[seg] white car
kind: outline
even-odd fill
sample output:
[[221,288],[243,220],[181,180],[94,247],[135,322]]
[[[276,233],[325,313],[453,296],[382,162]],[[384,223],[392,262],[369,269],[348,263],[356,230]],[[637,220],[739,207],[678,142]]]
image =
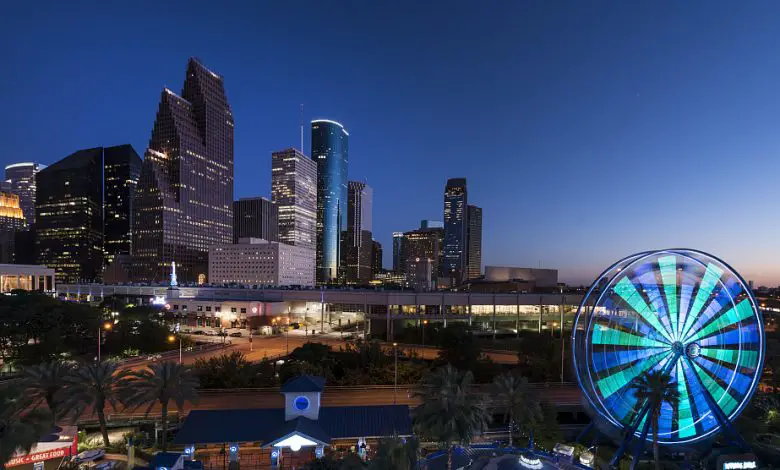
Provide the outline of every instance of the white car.
[[105,450],[101,449],[94,449],[92,450],[88,450],[80,453],[73,458],[73,463],[81,463],[90,462],[101,459],[105,456]]

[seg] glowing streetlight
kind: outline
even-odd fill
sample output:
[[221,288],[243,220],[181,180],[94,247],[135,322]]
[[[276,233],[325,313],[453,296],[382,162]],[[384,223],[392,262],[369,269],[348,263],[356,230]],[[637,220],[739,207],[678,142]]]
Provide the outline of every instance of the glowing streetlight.
[[394,404],[397,404],[397,385],[398,371],[397,367],[398,363],[398,343],[394,342],[393,344],[394,352]]
[[98,351],[97,358],[99,363],[101,360],[101,342],[103,333],[101,332],[104,330],[111,330],[113,325],[109,322],[106,322],[98,327],[97,344],[98,348],[97,353]]
[[[181,365],[182,361],[182,338],[180,334],[179,336],[179,362]],[[168,339],[168,342],[173,343],[174,343],[176,339],[176,335],[169,335],[167,339]]]

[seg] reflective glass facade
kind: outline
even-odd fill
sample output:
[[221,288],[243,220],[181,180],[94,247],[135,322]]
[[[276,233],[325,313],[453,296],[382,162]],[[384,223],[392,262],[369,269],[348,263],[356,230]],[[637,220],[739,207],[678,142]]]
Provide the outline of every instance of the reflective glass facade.
[[312,120],[311,157],[317,164],[317,280],[321,284],[337,281],[340,271],[340,245],[341,233],[347,225],[347,211],[348,193],[347,189],[348,155],[348,133],[340,123],[327,120]]
[[463,281],[466,273],[467,259],[467,194],[465,178],[449,179],[445,188],[444,201],[444,242],[441,272],[441,276],[452,280],[453,284],[458,284]]
[[138,180],[142,161],[131,145],[104,148],[104,264],[111,264],[116,255],[131,255],[132,249],[133,207],[136,187]]
[[372,258],[373,245],[372,240],[372,219],[373,191],[371,187],[362,182],[348,181],[348,225],[344,233],[343,254],[344,275],[347,283],[365,285],[373,279]]
[[234,202],[234,234],[233,243],[237,243],[240,238],[256,238],[268,241],[278,241],[278,206],[271,201],[262,197],[254,198],[242,198]]
[[315,162],[296,149],[291,148],[272,153],[272,200],[278,207],[278,231],[279,241],[291,245],[301,246],[312,250],[316,250],[317,194],[317,166]]
[[223,78],[208,69],[195,59],[190,59],[181,96],[168,89],[164,89],[144,161],[138,186],[135,211],[136,228],[133,241],[133,277],[136,282],[159,282],[168,278],[172,261],[176,261],[178,279],[185,283],[206,278],[208,250],[210,245],[231,243],[233,239],[233,198],[234,164],[233,152],[234,120],[225,92]]
[[28,226],[33,224],[35,220],[36,182],[35,175],[47,166],[38,163],[28,162],[23,163],[17,163],[6,166],[5,171],[5,186],[4,190],[8,191],[19,196],[20,205]]

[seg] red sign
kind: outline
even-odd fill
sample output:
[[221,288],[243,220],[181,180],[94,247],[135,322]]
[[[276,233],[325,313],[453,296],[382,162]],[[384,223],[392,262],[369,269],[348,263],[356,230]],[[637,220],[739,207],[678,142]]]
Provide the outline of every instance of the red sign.
[[70,454],[70,446],[66,447],[58,448],[47,451],[30,454],[10,459],[5,466],[10,467],[22,465],[40,461],[43,461],[56,458],[62,458]]

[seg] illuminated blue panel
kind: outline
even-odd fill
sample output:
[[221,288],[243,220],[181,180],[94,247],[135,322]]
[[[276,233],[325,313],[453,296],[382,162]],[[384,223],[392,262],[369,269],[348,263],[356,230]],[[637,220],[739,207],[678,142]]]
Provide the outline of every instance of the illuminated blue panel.
[[637,277],[641,284],[645,294],[650,302],[652,309],[656,314],[670,339],[672,335],[672,329],[669,316],[661,293],[658,287],[656,277],[654,271],[647,271]]
[[668,352],[668,347],[659,348],[633,349],[629,349],[618,351],[611,350],[593,355],[593,362],[594,370],[599,372],[603,370],[631,363],[659,353]]
[[694,287],[688,284],[682,284],[680,287],[680,305],[677,331],[679,332],[682,328],[687,317],[687,314],[689,310],[691,298],[693,293]]
[[746,393],[751,384],[751,380],[743,374],[723,366],[704,357],[699,356],[695,360],[697,363],[713,373],[716,376],[723,381],[742,394]]

